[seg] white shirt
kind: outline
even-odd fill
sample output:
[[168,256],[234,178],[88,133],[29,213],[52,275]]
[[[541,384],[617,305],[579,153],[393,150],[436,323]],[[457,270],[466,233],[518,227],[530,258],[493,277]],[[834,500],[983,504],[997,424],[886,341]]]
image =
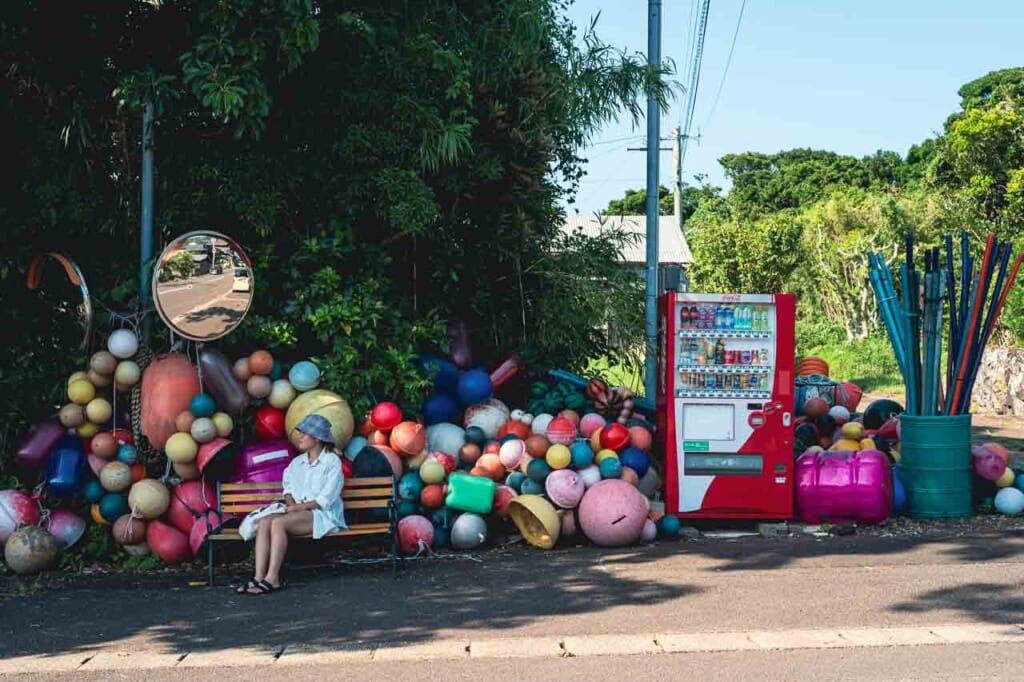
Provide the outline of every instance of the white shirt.
[[300,454],[290,462],[283,475],[283,494],[292,496],[296,503],[316,502],[320,508],[311,510],[313,517],[313,538],[318,539],[330,532],[346,528],[341,492],[344,481],[341,462],[338,456],[332,452],[325,451],[311,464],[307,453]]

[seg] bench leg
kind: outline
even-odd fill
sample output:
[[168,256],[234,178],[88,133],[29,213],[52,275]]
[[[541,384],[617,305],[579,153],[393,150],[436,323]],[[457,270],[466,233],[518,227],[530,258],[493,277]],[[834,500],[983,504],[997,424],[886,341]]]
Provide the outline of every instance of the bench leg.
[[215,582],[214,551],[214,542],[209,540],[207,541],[208,553],[208,586],[213,587]]

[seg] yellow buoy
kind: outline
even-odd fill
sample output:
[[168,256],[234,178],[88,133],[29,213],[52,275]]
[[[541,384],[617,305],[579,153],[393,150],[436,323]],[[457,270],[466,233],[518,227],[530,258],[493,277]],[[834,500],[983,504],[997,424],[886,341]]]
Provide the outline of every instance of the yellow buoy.
[[89,422],[86,423],[76,428],[76,434],[81,438],[86,439],[90,439],[98,433],[99,429],[99,425]]
[[614,458],[618,459],[618,454],[614,450],[608,449],[602,449],[597,452],[595,456],[595,463],[599,465],[604,460],[608,458]]
[[842,425],[841,432],[844,439],[859,441],[863,439],[865,434],[863,424],[856,422],[849,422]]
[[1013,485],[1016,477],[1014,471],[1009,467],[1007,467],[1003,474],[995,481],[996,486],[1000,488],[1005,488]]
[[330,422],[336,448],[343,448],[348,444],[354,430],[354,422],[350,407],[346,401],[338,395],[328,390],[319,389],[300,394],[287,409],[285,424],[287,434],[294,446],[298,447],[298,433],[293,430],[307,415],[316,414],[324,417]]
[[95,387],[88,379],[80,378],[71,382],[68,386],[67,394],[70,401],[83,406],[87,405],[95,396]]
[[198,445],[190,433],[183,432],[179,432],[172,435],[167,441],[165,445],[165,451],[169,460],[176,463],[186,463],[191,462],[196,458],[198,451]]

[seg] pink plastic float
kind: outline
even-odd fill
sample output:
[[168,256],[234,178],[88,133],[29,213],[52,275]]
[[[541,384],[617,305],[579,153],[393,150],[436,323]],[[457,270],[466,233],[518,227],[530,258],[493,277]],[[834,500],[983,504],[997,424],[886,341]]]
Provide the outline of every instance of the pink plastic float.
[[606,479],[594,485],[587,490],[579,506],[579,525],[589,540],[598,546],[613,547],[629,545],[639,540],[645,522],[648,517],[647,501],[635,487],[620,479]]
[[798,459],[796,465],[796,496],[801,519],[806,523],[816,524],[824,522],[854,522],[869,524],[882,522],[890,516],[892,511],[893,487],[890,462],[884,453],[874,450],[859,451],[807,452]]

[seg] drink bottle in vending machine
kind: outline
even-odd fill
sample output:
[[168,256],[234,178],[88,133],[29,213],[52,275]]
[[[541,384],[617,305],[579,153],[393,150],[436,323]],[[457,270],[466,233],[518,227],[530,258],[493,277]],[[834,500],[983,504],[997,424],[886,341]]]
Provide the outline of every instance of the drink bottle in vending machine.
[[667,292],[659,298],[659,371],[656,404],[659,443],[665,456],[664,478],[666,511],[685,518],[792,518],[793,508],[793,427],[795,298],[791,295],[740,295]]

